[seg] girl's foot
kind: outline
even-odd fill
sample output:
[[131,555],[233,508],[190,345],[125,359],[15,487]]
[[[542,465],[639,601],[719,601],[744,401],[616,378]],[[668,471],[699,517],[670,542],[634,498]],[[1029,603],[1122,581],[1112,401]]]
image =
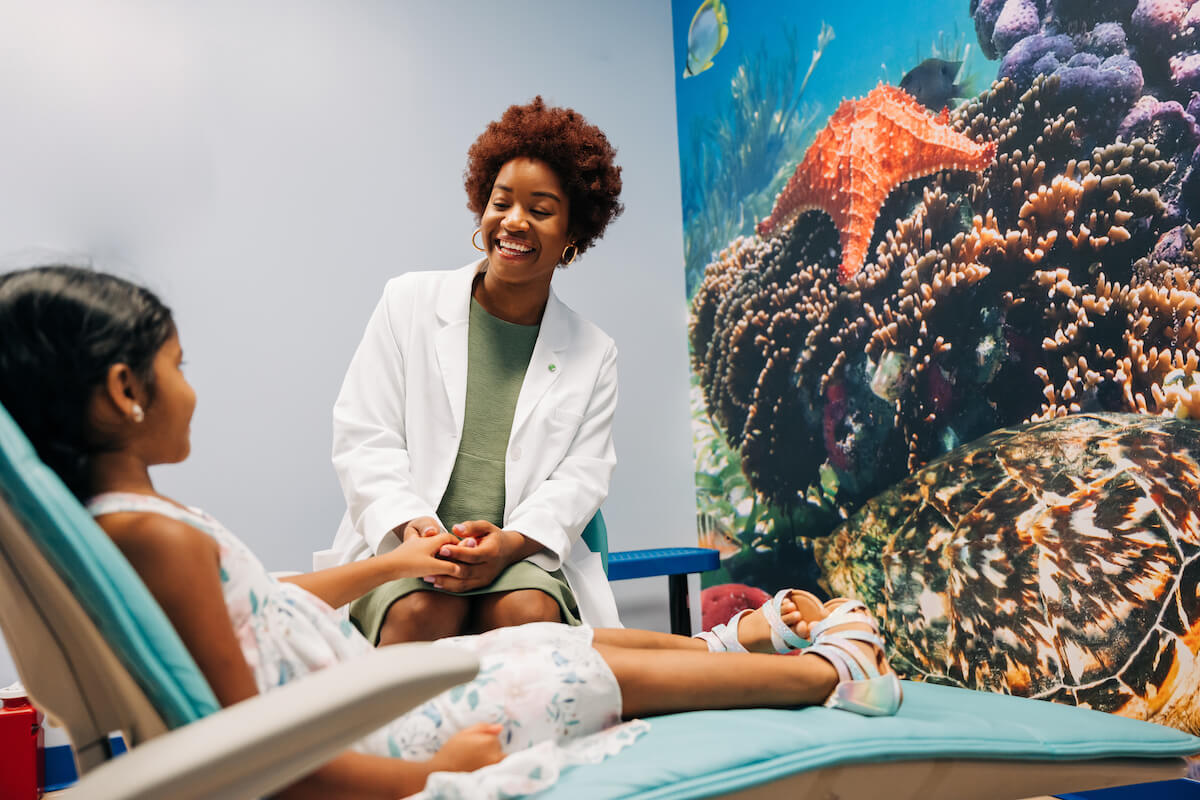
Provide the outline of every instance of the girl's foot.
[[897,676],[888,663],[877,624],[860,602],[849,600],[837,600],[825,605],[829,615],[809,627],[814,642],[804,653],[823,658],[838,672],[838,680],[824,703],[827,707],[838,708],[869,716],[895,715],[902,701],[902,689]]
[[789,653],[803,649],[811,643],[810,626],[826,617],[829,612],[815,596],[806,591],[795,589],[784,589],[756,610],[745,610],[735,615],[727,622],[697,636],[708,643],[710,651],[777,653]]

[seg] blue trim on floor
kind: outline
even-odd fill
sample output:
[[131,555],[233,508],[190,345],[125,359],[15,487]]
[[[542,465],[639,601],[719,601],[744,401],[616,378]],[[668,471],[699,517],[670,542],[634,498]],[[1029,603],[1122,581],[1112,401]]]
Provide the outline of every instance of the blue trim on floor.
[[1200,783],[1186,778],[1177,780],[1138,784],[1071,794],[1057,795],[1060,800],[1142,800],[1147,797],[1156,800],[1200,800]]

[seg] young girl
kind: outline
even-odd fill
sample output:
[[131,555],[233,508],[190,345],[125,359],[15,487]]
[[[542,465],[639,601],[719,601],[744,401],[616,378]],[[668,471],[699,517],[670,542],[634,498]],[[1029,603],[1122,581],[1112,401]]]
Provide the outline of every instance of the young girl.
[[[189,453],[189,425],[197,397],[181,372],[182,349],[170,312],[152,293],[116,277],[77,268],[45,267],[0,275],[0,400],[27,434],[41,457],[87,505],[159,602],[222,704],[226,706],[320,668],[371,651],[371,645],[332,610],[382,582],[404,577],[455,576],[462,565],[436,557],[453,534],[411,538],[384,555],[281,582],[271,578],[247,547],[206,514],[156,493],[148,474],[150,465],[182,461]],[[482,659],[479,676],[404,715],[284,792],[287,797],[399,797],[422,791],[486,798],[532,792],[553,783],[563,765],[601,759],[632,742],[647,724],[620,720],[686,710],[824,704],[866,714],[892,714],[900,704],[900,685],[885,661],[876,626],[857,603],[837,600],[822,606],[809,594],[793,591],[760,610],[739,617],[705,640],[640,631],[538,623],[443,640],[439,646],[468,648]],[[780,627],[802,654],[793,659],[771,656]],[[709,649],[761,651],[712,654]]]

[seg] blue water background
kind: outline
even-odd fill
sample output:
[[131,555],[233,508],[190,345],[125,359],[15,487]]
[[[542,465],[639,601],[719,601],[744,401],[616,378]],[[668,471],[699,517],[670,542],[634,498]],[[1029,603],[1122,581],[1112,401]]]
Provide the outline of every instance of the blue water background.
[[[792,27],[797,33],[798,81],[804,78],[824,20],[835,31],[803,94],[803,104],[818,107],[818,115],[803,137],[800,152],[786,153],[783,159],[799,163],[805,149],[843,99],[863,96],[882,80],[896,85],[906,72],[933,54],[933,48],[943,31],[947,40],[969,43],[968,66],[975,74],[975,91],[982,91],[995,79],[998,63],[982,56],[969,10],[969,0],[923,0],[908,2],[893,0],[856,0],[852,2],[821,3],[808,0],[726,0],[729,36],[708,70],[687,79],[682,77],[687,57],[687,32],[700,0],[676,0],[672,3],[677,119],[681,171],[687,196],[690,176],[694,181],[691,140],[695,121],[707,122],[731,111],[731,81],[738,67],[765,44],[770,57],[784,57],[789,51],[785,30]],[[689,223],[686,199],[684,225]]]
[[713,61],[713,67],[691,78],[682,78],[687,56],[687,31],[701,0],[672,0],[678,130],[681,142],[688,138],[692,116],[709,117],[728,103],[730,82],[738,66],[764,42],[770,52],[786,53],[785,27],[795,27],[800,45],[801,74],[806,70],[823,20],[834,28],[836,37],[827,47],[805,91],[805,101],[819,104],[826,119],[843,99],[862,96],[884,78],[895,85],[908,70],[932,54],[932,46],[943,30],[953,39],[961,35],[971,45],[970,64],[984,80],[983,89],[995,76],[998,62],[988,60],[981,54],[967,0],[859,0],[831,3],[788,0],[726,0],[729,25],[728,39]]

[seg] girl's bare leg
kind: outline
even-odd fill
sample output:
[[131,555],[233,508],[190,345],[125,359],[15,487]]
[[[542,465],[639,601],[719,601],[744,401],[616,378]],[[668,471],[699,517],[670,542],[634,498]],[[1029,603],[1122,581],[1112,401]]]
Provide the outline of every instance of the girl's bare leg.
[[708,648],[704,641],[693,637],[629,628],[596,628],[593,633],[593,643],[597,645],[608,645],[616,647],[655,650],[687,650],[707,652]]
[[[708,651],[707,644],[702,640],[695,638],[635,629],[595,629],[593,642],[621,647],[647,649],[670,649]],[[808,638],[808,623],[822,619],[828,612],[818,604],[797,594],[795,602],[789,597],[781,603],[781,619],[799,635]],[[738,620],[738,641],[751,652],[774,653],[774,648],[771,643],[769,626],[761,610],[757,609]]]
[[623,717],[629,718],[686,711],[757,707],[790,707],[822,703],[838,682],[837,672],[829,662],[817,655],[803,655],[789,658],[753,653],[714,654],[677,649],[640,649],[615,646],[595,641],[594,646],[612,670],[621,688]]

